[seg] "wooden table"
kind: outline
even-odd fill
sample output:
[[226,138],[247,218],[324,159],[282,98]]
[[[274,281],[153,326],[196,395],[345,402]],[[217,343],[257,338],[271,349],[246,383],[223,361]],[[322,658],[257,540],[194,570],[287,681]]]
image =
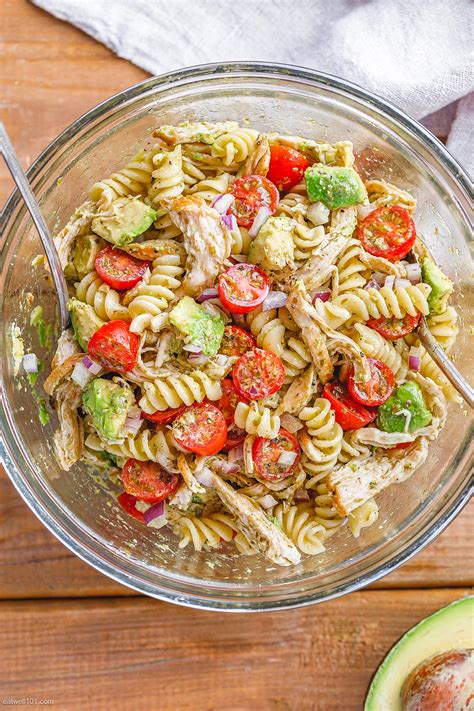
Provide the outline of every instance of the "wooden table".
[[[142,597],[99,574],[71,554],[36,520],[2,472],[0,476],[0,699],[51,699],[55,709],[194,711],[268,709],[274,711],[360,710],[369,679],[386,652],[407,628],[436,609],[466,594],[473,582],[472,529],[467,508],[434,543],[403,567],[369,589],[320,606],[287,612],[238,616],[188,610]],[[21,0],[2,0],[0,11],[2,58],[0,68],[3,91],[1,114],[25,167],[72,120],[104,98],[144,78],[146,74],[80,32]],[[0,182],[0,205],[13,186],[2,164]]]

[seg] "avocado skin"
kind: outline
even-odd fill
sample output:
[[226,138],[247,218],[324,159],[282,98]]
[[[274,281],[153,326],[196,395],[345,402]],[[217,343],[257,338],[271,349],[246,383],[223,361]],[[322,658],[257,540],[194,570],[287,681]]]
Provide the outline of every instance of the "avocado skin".
[[89,340],[99,328],[105,324],[103,320],[99,318],[93,307],[72,297],[67,306],[71,316],[71,321],[76,338],[83,351],[87,352]]
[[182,333],[189,338],[192,343],[200,348],[205,355],[210,356],[216,355],[220,347],[225,325],[224,321],[218,317],[213,316],[208,313],[189,296],[184,296],[169,313],[170,322]]
[[387,432],[404,432],[406,419],[403,414],[393,414],[401,409],[407,409],[413,414],[408,427],[409,433],[427,425],[432,421],[432,417],[431,413],[426,406],[421,389],[416,383],[410,381],[398,386],[389,399],[379,407],[377,422],[379,428]]
[[104,438],[113,440],[119,438],[129,410],[134,403],[133,393],[131,389],[124,381],[116,382],[102,378],[96,378],[87,385],[82,395],[83,406],[91,417],[94,425],[98,431]]
[[156,218],[157,214],[155,210],[138,198],[122,198],[112,202],[109,211],[95,217],[92,221],[92,231],[107,241],[119,247],[127,245],[148,229]]
[[250,245],[248,258],[250,263],[257,264],[267,271],[274,271],[283,269],[286,266],[294,267],[294,241],[292,235],[292,230],[293,224],[289,217],[283,216],[278,217],[269,217],[259,231],[257,235]]
[[332,210],[361,203],[366,199],[367,195],[365,187],[358,175],[353,169],[343,167],[319,165],[313,165],[306,170],[305,178],[308,196],[311,202],[321,202]]
[[431,292],[428,297],[428,303],[431,314],[439,314],[446,310],[447,301],[454,288],[453,283],[430,258],[426,257],[422,263],[422,280],[431,286]]

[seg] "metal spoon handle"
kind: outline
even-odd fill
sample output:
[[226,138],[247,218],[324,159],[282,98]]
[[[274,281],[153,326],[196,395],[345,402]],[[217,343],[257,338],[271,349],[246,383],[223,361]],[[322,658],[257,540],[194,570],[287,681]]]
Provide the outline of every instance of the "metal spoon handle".
[[457,391],[471,408],[474,408],[474,389],[470,386],[447,356],[430,331],[425,318],[422,315],[417,331],[422,344],[439,367]]
[[62,332],[67,326],[69,321],[69,314],[67,308],[68,294],[66,282],[58,254],[51,236],[43,217],[40,208],[26,176],[21,166],[3,123],[0,120],[0,151],[13,178],[31,216],[41,240],[49,265],[56,290],[59,304],[60,327]]

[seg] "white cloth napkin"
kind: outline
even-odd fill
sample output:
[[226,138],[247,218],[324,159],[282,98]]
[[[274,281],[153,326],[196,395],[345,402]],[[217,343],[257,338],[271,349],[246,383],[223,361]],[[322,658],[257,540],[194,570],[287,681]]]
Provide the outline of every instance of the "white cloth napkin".
[[[38,6],[75,25],[106,45],[120,56],[155,74],[195,64],[236,60],[272,61],[306,66],[348,79],[388,99],[417,119],[430,115],[428,124],[436,133],[453,111],[453,106],[440,114],[439,110],[466,96],[474,88],[472,50],[473,5],[467,0],[297,0],[31,0]],[[469,127],[474,111],[473,101],[465,99],[458,104],[458,113],[448,145],[461,163],[474,172]]]

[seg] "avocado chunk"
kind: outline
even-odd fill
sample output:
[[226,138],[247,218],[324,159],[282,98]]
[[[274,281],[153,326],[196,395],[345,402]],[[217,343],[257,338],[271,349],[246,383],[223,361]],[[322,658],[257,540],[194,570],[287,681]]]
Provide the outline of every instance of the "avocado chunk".
[[188,338],[188,342],[200,348],[203,353],[207,356],[215,356],[219,350],[224,331],[225,324],[224,319],[218,316],[213,316],[206,311],[189,296],[184,296],[169,313],[170,322],[184,335]]
[[96,235],[90,234],[88,235],[81,235],[76,238],[74,248],[72,263],[67,265],[65,269],[65,274],[67,278],[76,278],[81,279],[92,271],[94,268],[97,255],[104,245],[103,240]]
[[314,165],[306,169],[305,178],[308,196],[311,202],[321,202],[331,210],[346,207],[364,202],[367,196],[365,186],[356,172],[351,168],[321,165]]
[[428,297],[428,302],[430,314],[439,314],[445,311],[447,306],[447,301],[454,288],[453,283],[430,258],[425,257],[422,263],[422,280],[431,286],[431,292]]
[[87,386],[82,395],[82,405],[91,417],[93,423],[99,434],[106,439],[113,440],[119,439],[130,408],[135,405],[135,401],[132,389],[126,382],[118,378],[107,380],[103,378],[94,378]]
[[287,266],[294,267],[294,242],[292,234],[293,224],[291,219],[285,216],[278,217],[269,217],[260,230],[250,246],[248,258],[251,263],[259,265],[266,271],[273,271],[280,270]]
[[406,680],[413,670],[426,660],[435,655],[455,649],[467,649],[472,647],[472,620],[474,616],[474,596],[469,596],[456,601],[427,617],[406,633],[387,655],[376,673],[372,682],[365,702],[364,711],[401,710],[405,708],[402,704],[402,690]]
[[93,307],[73,297],[68,303],[68,307],[71,317],[71,321],[76,338],[83,351],[87,352],[88,343],[91,337],[105,322],[99,318]]
[[410,381],[403,384],[399,385],[387,401],[379,407],[377,422],[379,428],[387,432],[413,432],[420,428],[429,424],[432,420],[432,415],[425,403],[422,391],[418,384]]
[[118,199],[112,202],[109,210],[95,217],[92,221],[92,231],[107,241],[119,247],[128,244],[148,229],[156,218],[157,214],[155,210],[138,198],[127,197]]

